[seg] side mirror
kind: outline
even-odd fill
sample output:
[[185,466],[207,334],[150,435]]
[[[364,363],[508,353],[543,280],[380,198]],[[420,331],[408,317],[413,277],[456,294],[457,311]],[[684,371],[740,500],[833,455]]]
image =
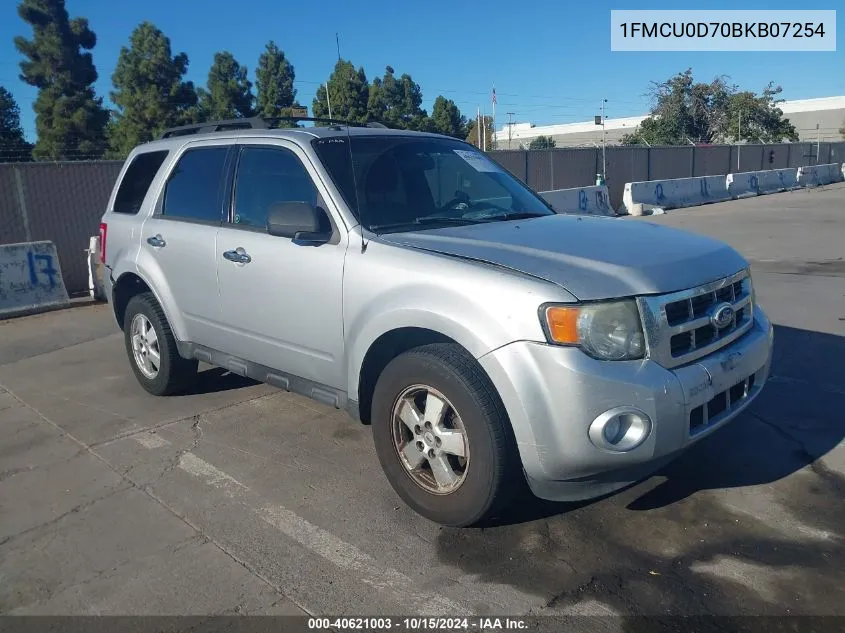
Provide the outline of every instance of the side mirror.
[[268,211],[267,220],[267,233],[274,236],[292,238],[295,243],[306,245],[318,245],[326,243],[331,239],[331,230],[326,230],[325,212],[307,202],[280,202],[272,205]]

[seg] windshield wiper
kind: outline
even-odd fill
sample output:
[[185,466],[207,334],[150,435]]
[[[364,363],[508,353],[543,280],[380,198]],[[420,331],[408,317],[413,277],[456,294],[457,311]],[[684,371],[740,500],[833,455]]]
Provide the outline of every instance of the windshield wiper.
[[469,224],[476,223],[483,220],[478,219],[458,217],[442,216],[424,216],[416,219],[414,223],[419,224],[449,223],[464,224]]
[[522,219],[528,219],[538,217],[544,217],[548,215],[554,215],[552,214],[547,214],[532,212],[505,212],[505,213],[488,216],[486,217],[502,217],[507,220]]
[[478,220],[460,218],[456,217],[433,217],[429,216],[415,219],[414,221],[376,225],[369,227],[372,231],[377,232],[387,230],[392,230],[418,227],[422,225],[433,224],[459,224],[463,225],[470,224],[475,224],[479,222]]

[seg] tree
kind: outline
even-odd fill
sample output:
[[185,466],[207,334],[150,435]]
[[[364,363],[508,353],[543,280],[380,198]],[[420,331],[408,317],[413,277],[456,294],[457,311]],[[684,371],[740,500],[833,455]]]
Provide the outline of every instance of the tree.
[[[797,132],[776,105],[781,101],[775,97],[783,90],[770,82],[759,96],[751,91],[741,92],[724,77],[717,77],[709,83],[695,83],[691,68],[665,81],[653,84],[651,92],[653,103],[650,117],[644,120],[633,134],[626,135],[621,141],[625,144],[674,144],[733,142],[738,140],[760,140],[766,142],[779,142],[785,139],[798,140]],[[740,139],[740,114],[742,119]]]
[[428,118],[426,111],[421,108],[422,98],[421,87],[415,82],[409,74],[405,73],[397,79],[393,67],[387,66],[383,78],[375,78],[370,88],[368,104],[368,113],[371,120],[378,121],[395,128],[417,130],[430,129],[432,125]]
[[481,142],[479,142],[478,133],[479,129],[477,119],[472,119],[467,128],[467,132],[466,141],[480,148],[485,145],[485,132],[486,134],[486,150],[495,149],[495,142],[493,122],[492,116],[486,115],[482,115],[483,120],[481,129],[482,135]]
[[314,117],[328,117],[331,109],[331,116],[336,119],[360,123],[368,122],[367,108],[369,93],[369,85],[364,70],[361,66],[356,70],[350,60],[338,60],[328,82],[329,89],[327,102],[326,85],[321,85],[318,89],[312,104],[312,110]]
[[20,123],[20,109],[13,96],[8,90],[0,85],[0,162],[21,162],[31,160],[31,146],[25,139],[24,133]]
[[98,157],[105,149],[104,129],[108,119],[108,113],[103,107],[101,98],[96,97],[93,86],[98,77],[90,51],[96,46],[96,35],[89,27],[87,19],[81,17],[70,20],[63,0],[23,0],[18,7],[18,15],[33,28],[33,36],[31,40],[18,35],[15,39],[15,47],[26,59],[20,63],[22,81],[39,89],[35,104],[37,141],[33,152],[36,158],[55,160],[69,160]]
[[769,83],[760,96],[750,91],[737,92],[729,98],[727,111],[728,121],[726,132],[726,137],[737,141],[774,143],[781,142],[785,139],[796,142],[799,138],[796,129],[788,120],[783,118],[783,113],[777,106],[778,101],[775,97],[782,91],[782,87]]
[[108,131],[111,157],[124,158],[133,147],[156,138],[164,129],[192,122],[196,114],[197,97],[193,83],[184,81],[189,62],[185,52],[172,56],[170,41],[159,29],[149,22],[143,22],[131,33],[129,47],[122,47],[112,79],[115,90],[111,92],[111,100],[117,107]]
[[542,135],[535,138],[530,142],[529,146],[529,150],[550,149],[556,147],[556,142],[553,137],[549,136],[542,136]]
[[254,115],[252,85],[248,78],[248,72],[246,66],[241,66],[230,52],[224,51],[215,54],[213,63],[209,71],[206,89],[198,89],[199,105],[199,120],[204,121],[211,121],[250,117]]
[[839,128],[839,132],[842,138],[845,139],[845,121],[843,121],[843,123],[842,127]]
[[[294,68],[281,49],[280,50],[273,40],[266,45],[265,51],[260,55],[256,72],[256,87],[257,115],[267,118],[291,116],[291,107],[302,107],[295,100],[297,90],[294,87],[295,73]],[[281,127],[292,127],[296,125],[292,123],[280,123]]]
[[431,124],[433,131],[446,135],[458,138],[465,139],[467,135],[467,120],[461,113],[455,102],[442,96],[438,96],[435,100],[433,105],[431,119]]

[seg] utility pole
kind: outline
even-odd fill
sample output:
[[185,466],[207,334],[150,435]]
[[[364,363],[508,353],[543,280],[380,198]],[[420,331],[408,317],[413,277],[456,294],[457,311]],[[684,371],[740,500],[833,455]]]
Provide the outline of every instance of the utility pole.
[[820,125],[817,121],[816,127],[817,131],[817,139],[816,158],[816,162],[817,166],[819,164],[820,156]]
[[332,117],[331,106],[329,92],[329,85],[328,80],[325,85],[326,87],[326,93],[328,109],[329,119],[333,118]]
[[512,131],[512,127],[514,124],[513,118],[516,114],[513,112],[507,112],[508,120],[508,149],[511,149]]
[[738,128],[737,151],[737,172],[740,172],[740,162],[741,140],[741,121],[742,111],[740,110],[738,114]]
[[605,113],[605,105],[607,102],[606,98],[602,100],[602,180],[606,183],[606,137],[605,122],[606,118]]
[[491,146],[491,150],[496,148],[496,110],[497,98],[495,89],[495,85],[493,83],[491,100],[492,102],[492,130],[490,142]]
[[480,106],[477,110],[477,115],[476,120],[477,126],[477,144],[479,148],[482,148],[481,121]]

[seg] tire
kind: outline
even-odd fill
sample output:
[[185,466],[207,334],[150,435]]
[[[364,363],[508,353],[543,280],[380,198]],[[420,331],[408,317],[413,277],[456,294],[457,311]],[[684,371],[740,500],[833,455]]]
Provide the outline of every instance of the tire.
[[[138,381],[145,390],[154,395],[171,395],[183,392],[192,384],[197,375],[198,361],[194,359],[184,359],[179,354],[175,339],[162,309],[152,293],[148,292],[133,296],[128,303],[124,319],[125,345],[131,366]],[[143,336],[145,353],[136,354],[136,344],[141,343],[135,336],[140,334],[144,322],[153,330],[155,341],[151,335]],[[155,367],[155,352],[158,353],[158,367]],[[144,358],[149,359],[151,364],[143,362]]]
[[[457,344],[432,344],[415,348],[398,356],[389,362],[379,377],[374,391],[371,417],[376,451],[383,470],[396,493],[417,513],[437,523],[449,526],[464,527],[482,523],[491,518],[507,504],[522,478],[522,472],[509,420],[496,390],[477,362]],[[437,401],[442,401],[453,414],[446,413],[435,434],[435,424],[427,434],[425,424],[420,424],[420,434],[406,420],[425,420],[430,405],[432,419],[443,407]],[[454,431],[463,434],[465,458],[460,458]],[[456,485],[440,464],[445,460],[459,481]],[[434,467],[448,484],[441,486]],[[415,404],[416,408],[405,409],[404,403]]]

